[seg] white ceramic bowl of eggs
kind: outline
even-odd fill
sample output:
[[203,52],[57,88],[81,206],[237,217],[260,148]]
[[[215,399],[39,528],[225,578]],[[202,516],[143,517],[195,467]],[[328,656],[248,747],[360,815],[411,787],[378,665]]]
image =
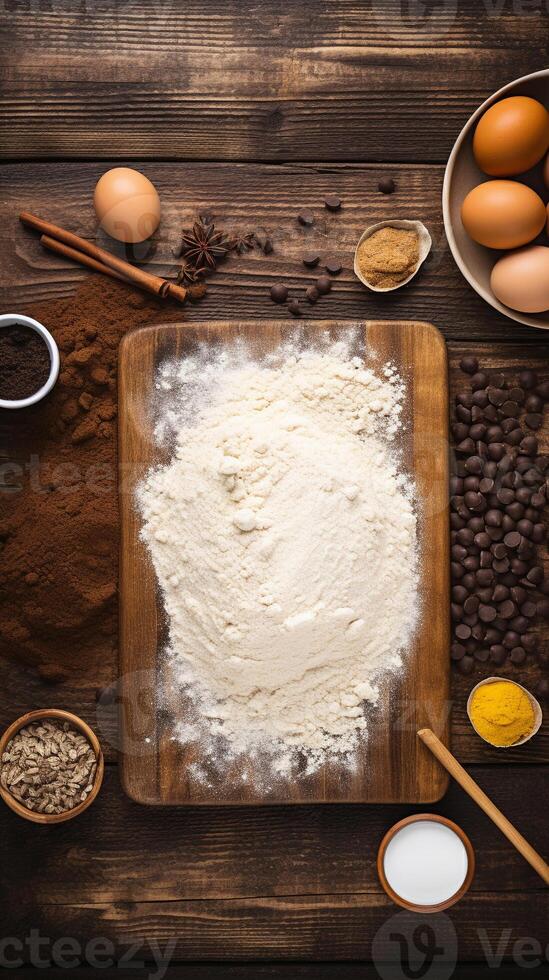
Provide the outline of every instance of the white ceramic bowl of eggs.
[[443,212],[446,235],[455,260],[466,279],[488,303],[511,319],[538,328],[549,329],[549,236],[548,231],[549,171],[549,68],[510,82],[485,101],[470,118],[455,143],[446,168],[443,190]]

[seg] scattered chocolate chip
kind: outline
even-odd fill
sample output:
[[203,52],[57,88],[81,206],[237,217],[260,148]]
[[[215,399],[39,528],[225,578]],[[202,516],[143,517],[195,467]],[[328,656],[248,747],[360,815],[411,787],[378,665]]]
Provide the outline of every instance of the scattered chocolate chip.
[[301,304],[295,298],[288,303],[288,309],[293,316],[300,316],[302,312]]
[[328,293],[332,287],[332,283],[328,276],[321,275],[316,282],[316,287],[321,295]]
[[271,287],[270,294],[272,301],[278,304],[285,303],[288,296],[288,287],[281,283],[276,283]]
[[335,259],[330,259],[325,261],[325,265],[327,272],[331,275],[335,276],[340,274],[342,270],[342,264]]
[[342,202],[340,198],[335,194],[330,194],[325,197],[324,203],[326,208],[331,211],[334,212],[340,209]]
[[316,303],[319,298],[320,294],[319,290],[316,286],[312,285],[307,288],[305,292],[306,297],[308,301],[312,304]]
[[541,427],[543,419],[543,415],[536,413],[530,413],[525,416],[524,421],[529,428],[536,431]]
[[309,252],[311,253],[306,253],[302,260],[304,265],[309,268],[313,268],[319,264],[320,256],[315,252]]
[[314,216],[312,212],[308,210],[304,210],[298,214],[297,219],[300,224],[305,227],[311,227],[314,223]]
[[392,194],[396,188],[396,184],[392,178],[382,178],[378,184],[378,188],[381,193],[386,194]]
[[460,367],[463,372],[468,374],[473,375],[478,371],[479,365],[477,358],[473,356],[466,356],[461,359],[460,363]]
[[536,388],[538,381],[537,376],[535,371],[528,369],[522,371],[519,375],[519,383],[522,388],[529,390]]

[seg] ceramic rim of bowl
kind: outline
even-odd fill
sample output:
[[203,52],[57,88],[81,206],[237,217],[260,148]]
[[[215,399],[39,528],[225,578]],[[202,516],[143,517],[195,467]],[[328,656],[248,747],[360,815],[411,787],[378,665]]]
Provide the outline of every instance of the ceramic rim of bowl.
[[39,402],[52,390],[58,378],[60,367],[60,360],[58,347],[51,333],[38,321],[25,315],[14,313],[0,314],[0,329],[10,326],[20,325],[32,329],[41,336],[48,350],[50,365],[50,370],[47,381],[32,395],[22,399],[12,400],[0,398],[0,408],[12,409],[23,409]]
[[[487,744],[496,749],[506,749],[515,748],[529,741],[539,730],[542,724],[543,716],[541,705],[532,693],[521,684],[513,679],[504,677],[491,676],[480,681],[473,687],[467,699],[466,708],[467,714],[471,725],[478,736]],[[477,689],[487,684],[493,683],[498,681],[507,682],[513,684],[521,689],[528,697],[532,705],[534,712],[534,725],[531,733],[516,741],[509,745],[497,745],[486,738],[478,731],[472,719],[470,710],[473,697]]]
[[487,98],[471,115],[456,138],[445,168],[442,193],[443,224],[447,240],[454,259],[463,276],[476,293],[491,306],[509,319],[539,329],[549,329],[549,327],[536,321],[532,316],[515,311],[501,303],[493,293],[482,286],[476,281],[462,258],[455,238],[450,211],[450,191],[456,159],[469,132],[486,110],[509,92],[510,95],[516,87],[537,78],[549,78],[549,69],[543,69],[518,78],[508,83]]
[[[426,226],[420,221],[416,219],[401,219],[395,218],[380,221],[368,226],[363,232],[355,248],[353,270],[358,279],[370,290],[379,293],[389,293],[397,290],[409,283],[417,274],[425,261],[432,247],[432,238]],[[415,230],[419,240],[419,259],[417,265],[410,275],[392,287],[380,288],[370,283],[361,273],[358,261],[358,252],[362,242],[384,227],[392,227],[407,230]]]
[[[397,822],[386,832],[379,846],[377,858],[377,869],[380,882],[388,897],[397,905],[409,911],[428,914],[443,911],[458,902],[466,893],[469,889],[475,873],[475,856],[473,847],[468,836],[455,822],[441,815],[432,813],[420,813],[411,815]],[[425,905],[413,903],[401,897],[390,885],[385,874],[384,863],[385,855],[388,845],[400,830],[414,823],[427,821],[442,824],[458,836],[465,849],[467,857],[467,871],[462,883],[456,892],[447,899],[432,905]]]

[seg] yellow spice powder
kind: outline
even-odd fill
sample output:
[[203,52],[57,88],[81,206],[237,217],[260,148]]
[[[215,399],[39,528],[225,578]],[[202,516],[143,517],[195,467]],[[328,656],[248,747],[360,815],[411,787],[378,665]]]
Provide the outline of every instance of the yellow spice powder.
[[391,288],[408,278],[418,265],[419,259],[419,237],[415,231],[387,226],[375,232],[361,243],[358,250],[358,263],[361,273],[368,282],[379,288]]
[[520,739],[530,734],[534,728],[535,716],[531,700],[519,686],[510,681],[501,680],[482,685],[474,693],[470,707],[470,716],[476,730],[487,741],[497,746],[511,746]]

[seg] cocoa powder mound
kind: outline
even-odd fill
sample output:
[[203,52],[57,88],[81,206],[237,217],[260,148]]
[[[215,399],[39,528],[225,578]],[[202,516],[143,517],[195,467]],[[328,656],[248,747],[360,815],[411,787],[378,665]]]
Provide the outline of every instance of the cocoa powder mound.
[[93,275],[70,298],[40,303],[22,311],[43,323],[55,337],[61,353],[60,379],[48,399],[27,410],[0,412],[0,656],[36,668],[43,682],[62,682],[85,663],[88,669],[105,662],[115,663],[117,643],[118,514],[117,495],[117,357],[119,341],[127,331],[146,324],[182,320],[181,308],[155,299],[121,283]]

